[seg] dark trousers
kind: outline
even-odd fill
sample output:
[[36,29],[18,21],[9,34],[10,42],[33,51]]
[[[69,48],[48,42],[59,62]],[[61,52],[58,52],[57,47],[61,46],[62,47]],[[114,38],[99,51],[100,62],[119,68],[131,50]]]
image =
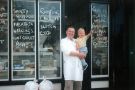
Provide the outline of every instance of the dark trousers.
[[69,80],[65,80],[65,86],[64,90],[82,90],[82,81],[75,81]]

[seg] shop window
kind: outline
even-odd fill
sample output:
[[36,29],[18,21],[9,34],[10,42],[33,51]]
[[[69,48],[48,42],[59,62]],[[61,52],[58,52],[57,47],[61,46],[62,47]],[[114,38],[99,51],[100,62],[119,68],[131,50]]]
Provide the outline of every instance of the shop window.
[[9,38],[8,40],[9,36],[8,38],[9,34],[9,28],[8,30],[9,25],[8,18],[9,18],[8,13],[9,15],[8,10],[9,10],[8,5],[8,0],[1,0],[0,3],[1,1],[0,6],[0,81],[7,81],[9,78],[9,73],[8,75],[9,71],[9,56],[8,52],[9,52],[8,46],[9,48],[9,42],[8,44]]
[[[9,77],[10,79],[11,77],[11,81],[14,81],[19,80],[17,81],[25,80],[42,79],[44,75],[47,79],[61,79],[62,77],[62,71],[61,56],[60,49],[61,29],[61,1],[55,1],[37,0],[39,1],[33,0],[11,0],[9,6],[8,0],[1,0],[0,3],[0,81],[10,81]],[[11,7],[9,11],[8,7],[11,6]]]
[[108,4],[92,3],[91,4],[91,29],[93,32],[91,40],[91,77],[94,78],[109,77],[109,9]]

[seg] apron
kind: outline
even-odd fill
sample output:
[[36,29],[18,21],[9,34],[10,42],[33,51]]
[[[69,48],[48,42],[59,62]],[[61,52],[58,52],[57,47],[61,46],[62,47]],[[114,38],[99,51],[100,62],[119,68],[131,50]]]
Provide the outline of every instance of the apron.
[[73,41],[69,40],[71,39],[65,38],[61,40],[61,50],[63,53],[63,58],[64,62],[63,60],[64,70],[64,76],[65,80],[68,80],[81,81],[83,80],[83,71],[81,62],[79,58],[75,56],[69,56],[70,52],[72,51],[76,51],[76,44],[74,40]]

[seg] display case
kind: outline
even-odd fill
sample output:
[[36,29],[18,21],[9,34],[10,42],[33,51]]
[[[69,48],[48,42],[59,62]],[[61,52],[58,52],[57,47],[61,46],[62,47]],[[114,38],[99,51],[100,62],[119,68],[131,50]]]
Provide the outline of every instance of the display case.
[[61,24],[61,2],[59,1],[49,1],[39,0],[39,6],[38,10],[39,20],[39,27],[38,32],[39,32],[38,36],[39,40],[38,38],[39,44],[38,42],[39,56],[38,54],[39,60],[39,77],[40,79],[44,77],[42,76],[46,76],[48,78],[54,79],[61,78],[62,73],[61,68],[61,57],[60,48]]
[[36,23],[35,25],[36,19],[36,1],[34,0],[12,0],[12,21],[12,34],[11,32],[12,41],[11,39],[12,45],[12,59],[11,57],[12,63],[11,61],[12,69],[12,80],[23,80],[34,79],[36,76],[36,50],[35,52],[36,44],[36,40],[35,42],[36,36],[35,32],[36,27]]
[[108,4],[98,3],[91,3],[91,30],[93,30],[93,33],[91,37],[92,37],[91,40],[91,77],[94,78],[98,78],[109,77],[109,6]]
[[8,4],[9,6],[8,1],[9,0],[1,0],[0,3],[0,81],[8,81],[9,79],[9,50],[8,46],[9,48],[9,42],[8,44],[9,40],[8,37],[9,39],[9,32],[8,34],[9,30],[8,27],[9,29],[9,24],[8,20],[9,16],[8,10],[9,10]]

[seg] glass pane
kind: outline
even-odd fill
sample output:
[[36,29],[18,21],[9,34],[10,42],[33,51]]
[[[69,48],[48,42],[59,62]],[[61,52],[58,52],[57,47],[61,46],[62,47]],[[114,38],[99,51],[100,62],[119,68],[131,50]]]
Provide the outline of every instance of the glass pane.
[[43,78],[41,77],[46,76],[48,78],[55,78],[53,79],[60,78],[61,76],[61,69],[60,71],[61,66],[60,57],[61,57],[60,52],[60,43],[61,21],[61,2],[51,1],[42,1],[40,0],[39,3],[39,78]]
[[8,31],[9,33],[8,26],[8,1],[6,0],[0,0],[0,81],[7,80],[8,80],[9,76],[8,77],[9,73],[8,75],[9,71],[9,59],[8,58],[9,56],[8,51],[9,53],[8,48],[9,45],[8,40],[8,33],[9,35]]
[[35,57],[36,59],[35,50],[35,17],[35,0],[13,0],[12,5],[12,24],[13,22],[12,31],[12,64],[12,69],[13,67],[12,76],[13,80],[26,79],[30,79],[35,78]]
[[104,4],[92,3],[91,6],[91,30],[93,30],[92,39],[91,51],[92,57],[91,56],[92,61],[91,64],[92,68],[91,73],[92,77],[108,77],[109,75],[109,21],[108,17],[109,19],[108,10],[108,4]]

